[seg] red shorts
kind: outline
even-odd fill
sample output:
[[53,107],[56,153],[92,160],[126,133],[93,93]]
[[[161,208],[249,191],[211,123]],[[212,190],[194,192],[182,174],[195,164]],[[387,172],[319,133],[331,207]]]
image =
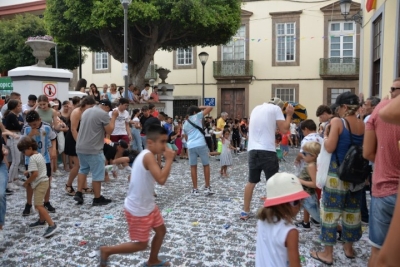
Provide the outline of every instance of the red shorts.
[[111,135],[110,138],[111,141],[115,143],[119,141],[119,140],[123,140],[128,143],[129,146],[130,141],[128,135]]
[[131,241],[148,242],[151,230],[160,226],[164,224],[164,221],[157,205],[154,209],[150,214],[146,216],[138,217],[131,214],[126,209],[124,210],[126,218],[128,225],[128,229]]

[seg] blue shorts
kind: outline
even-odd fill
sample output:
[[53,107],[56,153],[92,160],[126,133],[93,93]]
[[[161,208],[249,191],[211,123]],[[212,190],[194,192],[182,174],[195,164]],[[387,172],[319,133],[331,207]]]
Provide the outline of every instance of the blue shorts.
[[80,165],[79,173],[81,174],[88,175],[90,171],[91,173],[92,171],[92,181],[99,182],[100,182],[104,181],[105,173],[105,157],[103,152],[102,152],[98,154],[85,154],[77,153]]
[[287,145],[282,145],[281,143],[280,147],[283,153],[284,152],[289,152],[289,146]]
[[375,247],[379,249],[381,248],[384,242],[389,229],[390,223],[394,213],[395,204],[397,199],[397,194],[396,194],[385,197],[379,198],[371,196],[370,216],[369,219],[369,238],[371,246]]
[[203,167],[209,165],[209,150],[207,146],[205,145],[206,146],[202,146],[188,149],[189,151],[189,164],[190,166],[194,166],[197,165],[197,157],[200,157]]
[[318,199],[316,194],[313,194],[309,197],[304,199],[303,206],[306,211],[310,214],[313,219],[320,223],[321,221],[320,214],[320,210],[318,204]]

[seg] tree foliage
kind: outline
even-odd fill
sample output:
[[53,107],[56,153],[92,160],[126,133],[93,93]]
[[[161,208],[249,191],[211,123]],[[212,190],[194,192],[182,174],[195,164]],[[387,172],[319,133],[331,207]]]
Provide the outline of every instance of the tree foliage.
[[[128,61],[130,75],[136,85],[142,85],[147,68],[157,49],[172,50],[182,47],[220,45],[228,42],[238,29],[240,25],[240,8],[241,2],[237,0],[133,0],[128,11],[128,46],[129,50]],[[85,46],[94,51],[105,51],[112,55],[117,61],[123,62],[124,51],[123,46],[123,8],[119,0],[47,0],[47,8],[45,14],[45,20],[51,34],[61,40],[72,44]]]
[[[27,45],[25,43],[29,37],[36,36],[43,36],[47,34],[45,26],[44,20],[34,15],[28,13],[23,15],[18,15],[14,18],[9,20],[0,20],[0,71],[7,71],[16,67],[34,65],[36,60],[32,53],[32,49]],[[79,58],[79,47],[68,44],[58,43],[57,47],[58,53],[58,68],[73,69],[78,66]],[[46,63],[55,67],[55,49],[51,49],[51,56],[46,61]]]

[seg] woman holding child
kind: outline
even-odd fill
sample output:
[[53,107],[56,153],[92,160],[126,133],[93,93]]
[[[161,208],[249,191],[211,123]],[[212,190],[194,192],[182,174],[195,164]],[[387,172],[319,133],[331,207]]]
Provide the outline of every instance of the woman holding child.
[[342,231],[342,240],[344,241],[343,252],[347,258],[351,259],[355,257],[355,253],[353,247],[353,242],[359,241],[362,235],[360,210],[362,191],[348,183],[339,179],[337,173],[338,163],[343,162],[344,157],[350,147],[352,138],[354,144],[359,145],[363,144],[364,130],[364,122],[356,117],[356,113],[359,108],[359,100],[357,96],[349,91],[337,96],[336,103],[339,107],[338,112],[341,118],[333,118],[325,130],[324,143],[325,149],[332,155],[326,183],[322,191],[321,207],[321,230],[320,239],[324,245],[324,250],[320,252],[313,251],[310,256],[315,259],[327,265],[333,265],[333,247],[336,243],[336,236],[339,219],[341,218]]

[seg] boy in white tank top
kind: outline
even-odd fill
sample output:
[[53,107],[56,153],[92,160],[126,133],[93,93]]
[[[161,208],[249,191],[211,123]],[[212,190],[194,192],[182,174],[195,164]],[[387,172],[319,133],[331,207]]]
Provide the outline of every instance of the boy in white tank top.
[[[147,249],[151,228],[156,232],[152,242],[150,256],[149,260],[143,266],[170,266],[169,262],[158,259],[158,254],[164,238],[166,230],[162,216],[155,202],[153,193],[156,181],[161,185],[165,184],[170,172],[173,161],[175,157],[175,152],[167,147],[167,141],[168,137],[166,129],[158,125],[150,125],[146,131],[146,137],[147,147],[136,158],[133,164],[128,192],[124,206],[131,242],[109,247],[105,246],[100,247],[100,267],[107,266],[108,257],[114,254],[131,253]],[[163,169],[161,169],[154,156],[163,153],[166,161]]]

